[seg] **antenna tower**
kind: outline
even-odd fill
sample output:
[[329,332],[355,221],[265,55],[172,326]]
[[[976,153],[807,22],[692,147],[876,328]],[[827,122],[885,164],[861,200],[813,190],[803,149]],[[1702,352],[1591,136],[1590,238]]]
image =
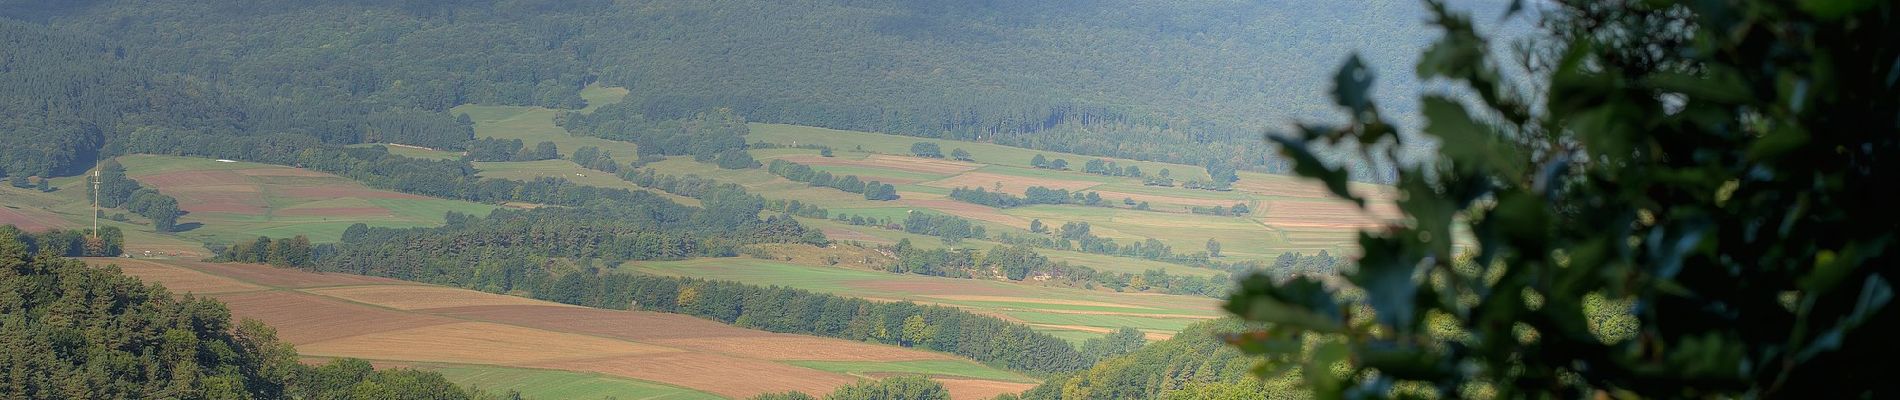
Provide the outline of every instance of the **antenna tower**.
[[93,219],[92,235],[94,240],[99,240],[98,214],[99,215],[100,177],[101,163],[96,161],[94,170],[92,171],[91,178],[93,196],[92,203],[92,221]]

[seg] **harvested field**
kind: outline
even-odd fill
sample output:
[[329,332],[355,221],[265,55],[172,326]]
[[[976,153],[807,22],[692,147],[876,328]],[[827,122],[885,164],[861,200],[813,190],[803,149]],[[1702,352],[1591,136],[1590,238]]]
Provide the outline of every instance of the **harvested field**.
[[328,198],[361,198],[368,199],[372,198],[389,199],[431,199],[428,197],[397,192],[382,191],[365,187],[327,187],[298,187],[286,188],[280,192],[284,195],[295,197]]
[[66,225],[65,221],[50,212],[8,205],[0,208],[0,225],[13,225],[26,232],[39,232],[62,227]]
[[214,275],[226,277],[265,286],[285,288],[307,288],[329,286],[379,284],[408,285],[414,284],[394,279],[335,273],[323,273],[293,270],[255,264],[217,263],[186,261],[166,261],[166,263],[196,270]]
[[118,266],[124,274],[138,277],[149,282],[160,282],[171,292],[179,294],[188,293],[209,294],[262,290],[266,288],[228,278],[143,260],[94,258],[87,260],[89,264],[97,266],[109,264]]
[[882,169],[941,175],[952,175],[980,168],[984,165],[950,160],[875,154],[860,160],[803,155],[794,155],[781,158],[787,161],[816,166],[847,166]]
[[[551,303],[526,298],[510,296],[498,296],[493,294],[463,289],[433,286],[401,285],[372,285],[364,286],[331,287],[307,289],[306,292],[357,302],[402,310],[418,310],[449,307],[523,305],[546,306]],[[559,304],[560,307],[580,307]]]
[[379,309],[319,296],[291,291],[267,291],[213,295],[230,307],[235,317],[257,319],[277,329],[279,337],[287,342],[298,345],[304,353],[314,355],[355,356],[359,355],[329,353],[303,348],[306,344],[329,340],[457,322],[453,319]]
[[[1087,332],[1097,334],[1107,334],[1118,330],[1101,327],[1075,325],[1045,324],[1027,323],[1025,325],[1041,328],[1055,329]],[[1151,341],[1167,340],[1173,337],[1173,334],[1163,332],[1143,331],[1144,337]],[[1023,322],[1019,320],[1012,320],[1018,322]]]
[[927,297],[946,300],[959,301],[1002,302],[1042,304],[1089,306],[1107,307],[1153,309],[1149,307],[1133,306],[1123,304],[1077,300],[1044,299],[1004,296],[960,295],[932,295]]
[[131,155],[118,158],[126,166],[128,176],[177,199],[182,210],[187,212],[178,222],[196,226],[191,229],[172,234],[180,238],[208,243],[227,243],[254,239],[259,236],[284,237],[303,235],[318,243],[338,241],[345,229],[358,222],[377,227],[414,227],[439,225],[448,211],[482,216],[496,206],[433,198],[370,188],[350,179],[305,169],[241,162],[225,163],[198,158],[146,155]]
[[1326,200],[1313,201],[1293,200],[1273,200],[1266,202],[1261,219],[1265,224],[1284,229],[1300,229],[1323,228],[1352,230],[1380,226],[1382,221],[1394,219],[1399,215],[1397,208],[1390,203],[1369,203],[1369,210],[1361,210],[1351,203]]
[[986,380],[939,378],[934,378],[939,382],[950,392],[953,398],[991,399],[1003,394],[1018,394],[1033,388],[1038,385],[1030,383],[1021,383]]
[[528,306],[480,306],[451,308],[432,310],[440,315],[517,325],[542,327],[561,331],[650,343],[699,352],[708,352],[771,360],[817,360],[896,361],[950,358],[938,354],[870,344],[796,335],[772,333],[739,328],[687,316],[644,312],[625,312],[576,307],[532,305]]
[[459,322],[358,335],[298,345],[299,349],[313,354],[406,361],[431,361],[480,364],[511,365],[604,357],[679,352],[680,350],[660,346],[485,322]]
[[735,398],[748,398],[759,394],[792,390],[808,393],[827,393],[839,386],[851,383],[856,380],[844,375],[760,360],[751,360],[715,354],[678,352],[670,353],[538,363],[527,365],[532,367],[590,371],[692,388],[723,396]]
[[1009,175],[986,172],[969,172],[939,180],[924,183],[921,185],[953,189],[960,187],[981,188],[994,191],[997,184],[1001,184],[1003,192],[1021,195],[1031,186],[1040,186],[1053,189],[1065,189],[1071,191],[1081,190],[1101,185],[1101,182],[1085,180],[1072,180]]
[[[123,269],[146,280],[182,287],[254,288],[246,292],[220,292],[208,294],[226,303],[236,317],[258,319],[276,328],[280,338],[311,358],[355,357],[373,360],[379,366],[403,365],[418,368],[523,368],[556,369],[586,375],[643,381],[734,397],[793,390],[822,394],[858,379],[850,374],[794,365],[804,361],[865,363],[962,362],[982,373],[963,377],[1018,376],[945,354],[843,340],[749,330],[683,315],[585,308],[488,293],[350,275],[322,274],[258,266],[178,261],[154,261],[97,258],[86,261],[93,264],[119,263],[133,266]],[[990,393],[965,388],[953,394],[959,399],[977,399],[969,393]],[[968,379],[967,387],[1007,387],[980,383],[985,379]],[[464,379],[479,379],[484,374],[463,374]]]
[[849,286],[865,289],[888,292],[906,293],[921,296],[966,295],[1005,296],[1022,293],[1012,288],[971,285],[960,285],[947,282],[888,280],[879,280],[875,281],[864,281],[850,282]]
[[354,207],[350,208],[303,208],[283,210],[276,215],[295,216],[320,216],[355,217],[393,216],[387,209],[371,207]]

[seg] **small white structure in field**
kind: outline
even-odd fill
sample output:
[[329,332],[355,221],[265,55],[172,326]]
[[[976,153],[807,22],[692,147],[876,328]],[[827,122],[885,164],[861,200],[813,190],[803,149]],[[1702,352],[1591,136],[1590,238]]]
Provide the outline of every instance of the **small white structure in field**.
[[218,162],[223,163],[234,163],[237,161],[226,159],[217,159],[214,161]]

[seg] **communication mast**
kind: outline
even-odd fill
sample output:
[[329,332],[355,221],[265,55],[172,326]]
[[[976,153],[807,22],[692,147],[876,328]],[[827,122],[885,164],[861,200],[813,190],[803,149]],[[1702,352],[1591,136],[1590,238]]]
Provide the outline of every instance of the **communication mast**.
[[90,178],[93,190],[92,191],[93,196],[92,203],[92,221],[93,219],[92,235],[94,240],[98,240],[99,236],[98,215],[100,214],[99,207],[100,185],[101,178],[100,173],[102,163],[96,162]]

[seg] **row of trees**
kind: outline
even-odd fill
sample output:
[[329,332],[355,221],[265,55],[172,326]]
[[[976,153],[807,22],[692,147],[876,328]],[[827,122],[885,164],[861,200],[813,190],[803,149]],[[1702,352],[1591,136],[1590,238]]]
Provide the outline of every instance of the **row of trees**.
[[322,366],[303,365],[289,344],[279,342],[271,328],[253,320],[232,321],[227,306],[208,298],[175,295],[156,285],[148,285],[113,268],[93,268],[80,261],[56,257],[58,250],[42,235],[29,242],[12,226],[0,227],[0,289],[13,301],[0,302],[0,315],[9,316],[6,324],[0,324],[0,355],[0,385],[8,395],[23,398],[176,398],[265,399],[425,398],[451,400],[500,398],[458,388],[438,374],[404,369],[377,371],[361,360],[338,360]]
[[[261,236],[253,241],[234,243],[219,252],[214,261],[227,262],[260,263],[281,267],[309,267],[317,257],[315,253],[318,249],[305,237],[300,235],[294,237],[275,240]],[[355,224],[348,230],[357,230],[364,224]]]
[[123,253],[123,233],[119,228],[111,226],[101,227],[96,239],[90,230],[66,230],[54,229],[41,232],[25,232],[12,225],[0,225],[0,237],[11,238],[21,243],[26,251],[33,254],[43,254],[70,257],[116,257]]
[[766,165],[769,172],[794,181],[807,183],[812,186],[823,187],[828,187],[852,193],[863,194],[867,200],[878,200],[882,201],[895,200],[899,198],[894,186],[876,181],[864,181],[855,175],[847,175],[840,177],[836,177],[827,171],[817,171],[807,165],[776,159]]
[[131,212],[145,217],[151,221],[154,229],[159,232],[168,232],[175,229],[177,218],[183,215],[177,200],[152,188],[145,187],[135,180],[127,176],[125,168],[115,160],[106,160],[100,166],[98,187],[96,193],[92,188],[88,188],[89,195],[96,194],[101,208],[123,208]]
[[521,139],[480,138],[469,142],[467,146],[468,158],[473,161],[491,162],[536,161],[560,158],[557,144],[549,141],[538,142],[532,147],[527,147]]
[[[822,398],[823,400],[951,400],[950,393],[939,383],[921,376],[904,375],[875,380],[864,380],[837,389]],[[821,400],[804,393],[795,391],[791,392],[764,394],[752,397],[748,400]]]
[[1031,186],[1025,190],[1025,195],[1020,197],[1001,191],[992,192],[982,187],[960,187],[952,190],[948,197],[955,200],[998,208],[1011,208],[1029,205],[1044,204],[1078,204],[1096,206],[1104,205],[1103,199],[1098,192],[1071,192],[1065,189],[1054,189],[1038,186]]

